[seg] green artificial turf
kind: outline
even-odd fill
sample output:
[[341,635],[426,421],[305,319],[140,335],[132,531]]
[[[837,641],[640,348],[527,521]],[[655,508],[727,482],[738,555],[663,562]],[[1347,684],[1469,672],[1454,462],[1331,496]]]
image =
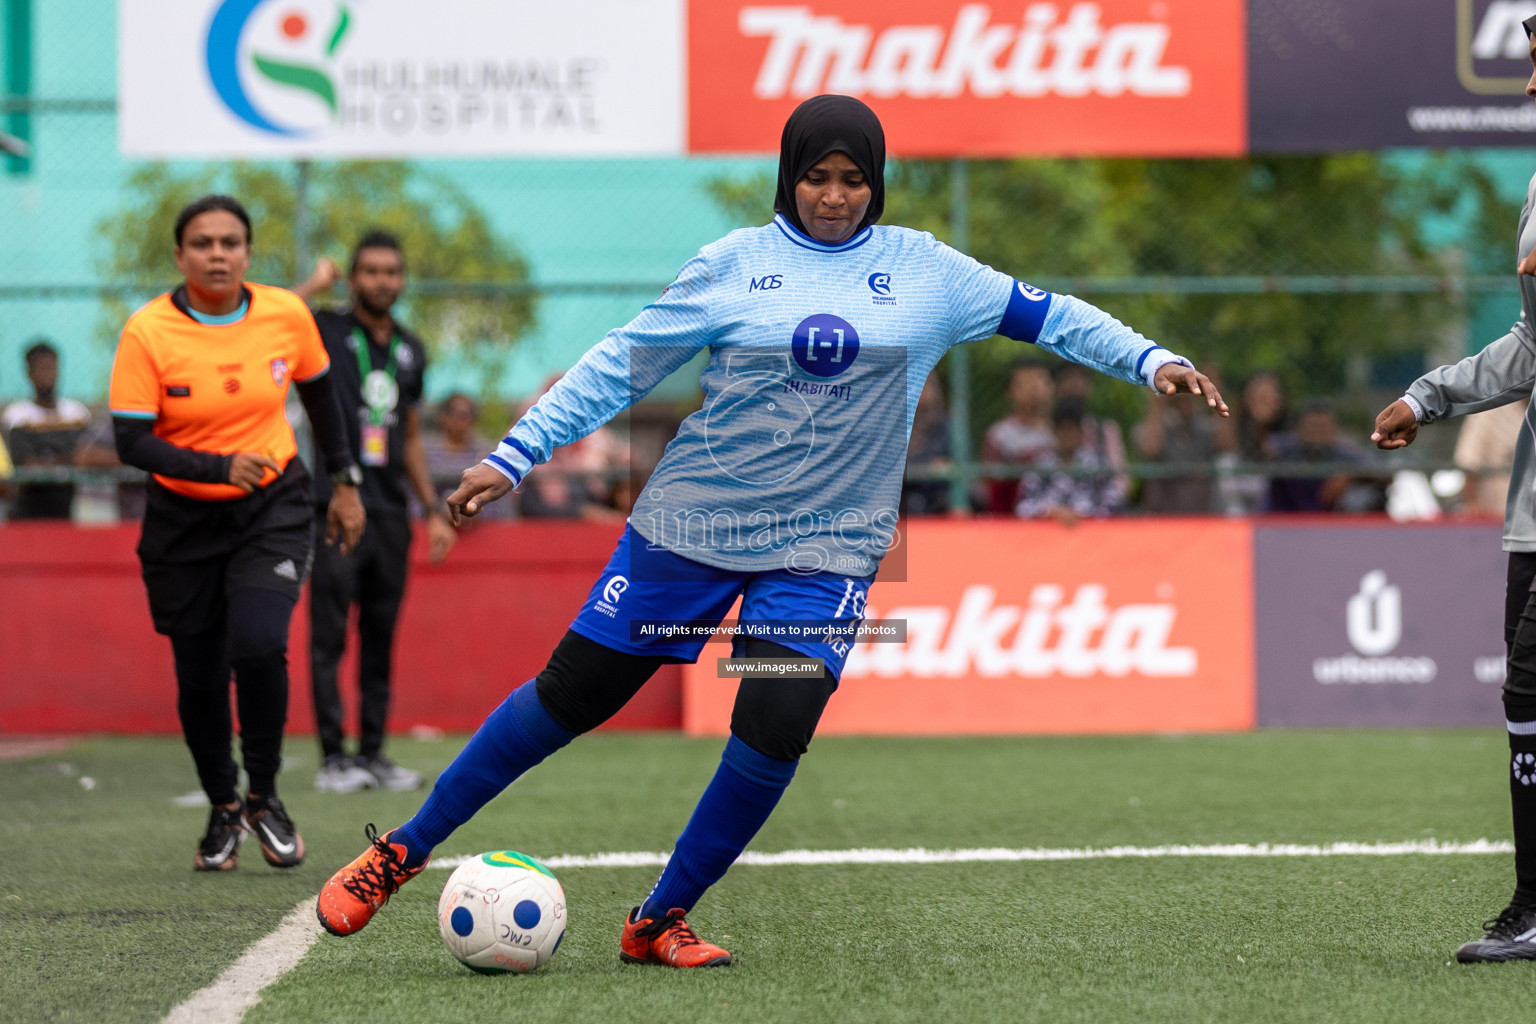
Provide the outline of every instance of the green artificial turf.
[[[432,870],[407,886],[366,931],[343,941],[327,936],[246,1015],[249,1023],[723,1020],[727,1021],[1509,1021],[1529,1016],[1536,965],[1447,966],[1452,951],[1505,902],[1513,882],[1509,855],[1295,858],[1231,858],[838,866],[737,866],[690,917],[703,935],[733,950],[735,967],[691,973],[619,964],[619,921],[654,881],[655,868],[561,869],[572,921],[558,956],[533,976],[472,975],[449,957],[436,934],[435,901],[448,872]],[[884,847],[1028,847],[1507,838],[1505,741],[1498,732],[1284,731],[1230,736],[918,740],[820,739],[753,849]],[[284,795],[309,847],[305,865],[286,873],[267,868],[250,842],[235,874],[194,876],[189,863],[207,811],[170,802],[195,787],[188,757],[175,741],[96,739],[46,757],[0,764],[0,936],[0,1021],[153,1021],[210,980],[363,847],[362,824],[393,825],[413,811],[422,794],[320,795],[308,789],[316,761],[303,740],[291,743]],[[721,743],[654,735],[598,735],[582,740],[504,794],[442,847],[444,856],[513,847],[538,856],[668,848],[714,768]],[[392,752],[407,765],[436,772],[459,743],[398,740]]]

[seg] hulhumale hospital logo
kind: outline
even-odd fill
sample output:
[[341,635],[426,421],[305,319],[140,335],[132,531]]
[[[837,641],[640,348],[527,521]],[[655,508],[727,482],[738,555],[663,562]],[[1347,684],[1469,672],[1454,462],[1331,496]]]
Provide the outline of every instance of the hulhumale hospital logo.
[[[254,76],[279,88],[274,96],[281,107],[281,91],[309,94],[325,106],[333,123],[340,113],[336,84],[331,72],[337,54],[348,35],[352,20],[348,6],[335,2],[317,19],[312,5],[289,0],[224,0],[214,13],[207,35],[206,62],[211,82],[218,97],[234,115],[255,128],[272,134],[297,138],[313,135],[320,127],[282,113],[275,115],[258,107],[244,84],[242,62]],[[251,46],[242,50],[247,35],[255,35]]]

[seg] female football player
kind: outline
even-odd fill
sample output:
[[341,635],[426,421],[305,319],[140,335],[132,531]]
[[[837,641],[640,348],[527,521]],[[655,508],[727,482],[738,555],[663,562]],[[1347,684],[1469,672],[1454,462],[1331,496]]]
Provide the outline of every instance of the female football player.
[[360,930],[396,888],[421,870],[433,848],[523,772],[617,712],[663,662],[696,661],[706,638],[666,627],[716,623],[741,597],[739,655],[809,668],[808,674],[742,679],[722,760],[653,890],[622,925],[621,958],[691,968],[730,964],[729,952],[698,938],[683,917],[725,872],[770,814],[791,780],[839,677],[879,563],[891,544],[913,411],[928,374],[950,346],[1002,334],[1042,346],[1106,373],[1165,392],[1191,391],[1225,416],[1226,407],[1209,381],[1189,364],[1076,298],[1048,294],[990,269],[918,231],[877,225],[884,203],[884,135],[875,113],[854,98],[826,95],[802,103],[783,127],[774,220],[768,225],[734,232],[699,252],[658,300],[587,353],[516,425],[484,463],[467,471],[448,503],[455,516],[472,516],[517,485],[556,448],[594,431],[707,346],[703,409],[686,419],[641,493],[613,557],[543,671],[519,688],[486,720],[412,819],[381,838],[369,825],[370,848],[329,880],[317,901],[320,923],[339,936]]
[[[172,640],[181,726],[212,812],[193,861],[196,871],[232,871],[245,833],[256,834],[266,861],[280,868],[300,864],[305,846],[276,792],[289,685],[286,658],[289,620],[311,561],[312,519],[309,481],[283,410],[291,381],[296,384],[337,487],[329,509],[329,542],[339,534],[345,552],[358,542],[365,517],[356,489],[361,474],[351,458],[340,408],[327,375],[329,361],[310,312],[299,298],[282,289],[243,282],[251,247],[251,220],[239,201],[214,194],[187,205],[175,219],[175,261],[185,281],[132,314],[123,330],[112,371],[109,402],[121,461],[152,472],[138,551],[155,629]],[[243,802],[236,791],[237,767],[231,756],[230,670],[234,675],[248,792]]]

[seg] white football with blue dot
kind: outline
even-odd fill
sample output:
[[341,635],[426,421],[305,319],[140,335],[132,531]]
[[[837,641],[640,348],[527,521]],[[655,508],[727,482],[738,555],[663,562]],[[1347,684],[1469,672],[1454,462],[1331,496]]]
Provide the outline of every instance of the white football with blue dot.
[[476,856],[458,867],[448,879],[438,903],[439,930],[449,951],[470,969],[484,974],[523,973],[536,969],[552,957],[564,935],[567,917],[563,890],[554,875],[536,859],[515,851],[493,851]]

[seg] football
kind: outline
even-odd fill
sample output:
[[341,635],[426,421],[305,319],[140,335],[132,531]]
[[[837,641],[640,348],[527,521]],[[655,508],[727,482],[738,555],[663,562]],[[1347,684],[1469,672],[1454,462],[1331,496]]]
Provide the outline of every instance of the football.
[[492,851],[474,857],[455,869],[443,889],[438,906],[440,933],[450,953],[471,970],[484,974],[527,973],[547,962],[556,952],[566,929],[566,907],[562,887],[552,873],[536,859],[514,851]]

